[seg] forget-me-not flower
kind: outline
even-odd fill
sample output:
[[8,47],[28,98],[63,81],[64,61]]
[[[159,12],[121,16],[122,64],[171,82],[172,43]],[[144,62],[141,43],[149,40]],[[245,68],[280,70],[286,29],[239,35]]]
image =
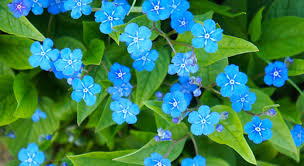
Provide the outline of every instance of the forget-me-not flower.
[[171,163],[169,159],[163,158],[163,156],[157,153],[152,153],[150,157],[145,158],[144,163],[145,166],[171,166]]
[[74,79],[72,83],[73,90],[74,90],[71,95],[72,99],[78,102],[82,101],[80,100],[82,99],[85,101],[86,105],[90,106],[94,105],[96,101],[96,97],[95,94],[100,93],[101,89],[100,85],[95,83],[94,84],[94,79],[90,76],[87,75],[83,77],[82,81],[78,78]]
[[276,87],[282,87],[285,83],[286,80],[288,80],[288,69],[286,64],[280,61],[275,61],[277,62],[271,63],[265,68],[265,71],[266,75],[264,76],[264,80],[265,84],[269,85],[269,86],[273,84]]
[[49,4],[48,0],[32,0],[33,4],[32,2],[32,12],[36,15],[41,15],[43,12],[44,8],[47,8]]
[[29,62],[31,66],[36,67],[40,66],[40,68],[44,70],[47,70],[51,69],[52,65],[52,61],[54,61],[58,58],[59,54],[59,50],[57,49],[52,49],[53,45],[53,41],[51,39],[47,38],[43,41],[43,43],[41,46],[40,42],[37,41],[32,44],[30,50],[32,54],[29,58]]
[[72,10],[71,15],[72,18],[77,19],[81,17],[83,13],[85,15],[90,15],[92,11],[91,6],[89,4],[94,0],[68,0],[64,3],[64,7],[66,11]]
[[60,59],[56,60],[54,63],[55,66],[57,71],[61,71],[64,75],[72,75],[76,72],[79,72],[81,68],[82,64],[82,52],[80,49],[76,49],[72,51],[71,50],[70,48],[64,48],[61,52]]
[[186,0],[169,0],[169,5],[168,5],[170,12],[172,15],[178,13],[183,13],[187,11],[190,7],[190,5],[188,1]]
[[187,101],[186,101],[183,93],[178,91],[175,91],[177,92],[168,93],[164,96],[163,101],[164,101],[162,105],[162,109],[164,113],[169,114],[173,117],[178,117],[182,114],[181,113],[185,111],[187,107]]
[[155,62],[158,58],[158,53],[155,49],[153,50],[141,53],[140,55],[136,55],[132,54],[131,57],[134,61],[132,67],[139,71],[145,70],[150,71],[152,71],[153,70],[155,66]]
[[272,136],[272,129],[271,131],[272,126],[272,122],[268,119],[261,120],[258,116],[254,116],[256,117],[253,117],[252,122],[248,122],[245,126],[244,128],[246,133],[248,134],[248,138],[254,142],[254,143],[258,144],[262,142],[262,141],[269,140]]
[[245,111],[249,111],[253,108],[252,107],[251,105],[255,103],[256,99],[256,96],[254,92],[249,92],[249,89],[247,88],[248,89],[239,94],[233,94],[230,98],[231,103],[232,101],[232,108],[237,112],[241,111],[243,109]]
[[122,9],[124,9],[126,14],[128,13],[131,7],[127,0],[114,0],[113,2],[116,6],[120,6],[124,8]]
[[206,159],[203,157],[199,155],[195,156],[192,160],[192,158],[186,158],[182,160],[181,166],[206,166]]
[[194,24],[191,30],[193,35],[196,37],[192,39],[192,43],[195,48],[204,48],[206,52],[210,53],[214,53],[217,51],[218,47],[218,43],[216,43],[223,39],[223,30],[219,28],[216,28],[216,24],[215,23],[212,19],[207,19],[209,20],[204,21],[204,25],[203,25],[199,23]]
[[165,19],[169,18],[170,14],[169,2],[171,0],[147,0],[143,2],[142,9],[143,13],[146,13],[148,18],[153,21],[165,20]]
[[158,128],[157,132],[159,133],[154,137],[155,141],[170,141],[172,136],[172,132],[169,130],[163,130],[162,128]]
[[16,139],[16,134],[12,131],[8,132],[10,133],[5,134],[5,137],[10,137],[8,138]]
[[47,117],[46,113],[42,111],[38,108],[34,111],[36,112],[31,116],[33,117],[31,117],[33,122],[37,122],[41,119],[40,118],[46,119]]
[[17,18],[20,18],[22,16],[27,16],[29,13],[31,9],[32,1],[33,0],[13,0],[13,2],[8,4],[9,11],[12,12],[13,12],[13,16]]
[[186,31],[190,31],[195,22],[193,20],[193,16],[191,12],[187,11],[183,13],[179,13],[173,14],[171,16],[171,27],[179,33],[181,34],[185,32]]
[[127,67],[119,64],[120,63],[114,63],[111,67],[111,69],[108,75],[109,80],[115,85],[120,85],[124,83],[128,83],[130,81],[131,77],[130,68]]
[[205,134],[203,135],[208,135],[214,132],[215,130],[215,126],[218,122],[219,123],[220,118],[220,114],[216,112],[214,112],[210,113],[210,109],[209,106],[203,105],[199,107],[198,111],[194,111],[189,114],[188,121],[192,124],[191,127],[191,132],[195,135],[200,135]]
[[48,12],[54,15],[61,13],[64,13],[66,11],[64,7],[64,4],[66,0],[49,0]]
[[179,76],[189,76],[191,72],[192,73],[196,73],[198,71],[199,67],[196,63],[196,59],[193,59],[192,54],[192,52],[188,52],[186,53],[178,53],[172,58],[171,63],[173,63],[174,64],[170,64],[168,68],[168,73],[171,75],[177,74]]
[[138,106],[130,101],[129,99],[120,98],[119,100],[111,102],[110,107],[110,108],[113,112],[112,117],[113,121],[120,125],[124,123],[125,122],[128,124],[134,124],[137,122],[137,118],[136,115],[138,115],[140,111]]
[[186,102],[187,100],[187,105],[189,105],[192,99],[192,92],[193,92],[199,87],[196,85],[191,83],[189,77],[179,77],[179,83],[176,83],[171,86],[170,91],[173,92],[179,91],[183,93],[185,97]]
[[101,22],[101,23],[99,28],[102,33],[109,34],[112,32],[112,27],[115,26],[123,24],[123,20],[126,14],[126,13],[122,6],[115,6],[115,4],[111,2],[106,2],[102,4],[102,10],[96,12],[95,15],[95,21],[97,22]]
[[216,81],[217,85],[221,87],[221,95],[224,97],[229,97],[233,95],[234,94],[239,94],[244,92],[248,88],[245,84],[247,83],[248,79],[247,75],[241,72],[239,72],[239,67],[233,64],[232,64],[225,67],[225,72],[223,73],[221,73],[217,76]]
[[18,158],[21,162],[22,163],[18,166],[38,166],[42,164],[44,162],[45,158],[44,153],[40,151],[39,152],[39,148],[36,143],[31,143],[29,144],[28,144],[27,148],[23,148],[19,151],[18,156]]
[[152,42],[150,38],[150,37],[152,33],[150,29],[144,26],[138,27],[139,26],[135,23],[129,23],[125,28],[125,32],[120,35],[119,40],[126,43],[128,47],[127,46],[128,53],[135,55],[139,55],[142,53],[150,50],[152,46]]
[[291,131],[290,131],[293,138],[294,142],[297,147],[301,146],[304,142],[304,128],[302,126],[297,124],[298,125],[295,125]]
[[124,83],[120,85],[114,85],[113,87],[109,87],[107,90],[107,92],[111,94],[113,96],[111,96],[113,100],[117,100],[121,98],[122,97],[127,97],[131,94],[133,86],[132,88],[132,85],[128,82],[126,83]]

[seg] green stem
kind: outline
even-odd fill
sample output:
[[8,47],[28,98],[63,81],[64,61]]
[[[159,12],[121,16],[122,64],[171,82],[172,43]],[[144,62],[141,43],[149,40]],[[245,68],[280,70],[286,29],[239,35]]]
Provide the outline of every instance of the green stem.
[[165,38],[168,43],[169,44],[171,48],[175,55],[176,53],[176,51],[171,41],[167,35],[165,33],[158,29],[155,22],[153,22],[153,29],[155,29],[159,34],[160,35],[164,38]]
[[[131,13],[141,13],[142,11],[142,7],[134,7],[128,12]],[[102,10],[102,8],[92,8],[92,12],[96,12]]]
[[196,157],[199,153],[198,154],[198,149],[194,136],[191,134],[193,133],[189,133],[190,136],[193,143],[194,149],[195,149]]
[[173,140],[173,143],[169,149],[163,157],[164,158],[166,158],[168,155],[172,150],[177,143],[189,137],[189,135],[187,135],[185,136],[180,139],[176,141]]

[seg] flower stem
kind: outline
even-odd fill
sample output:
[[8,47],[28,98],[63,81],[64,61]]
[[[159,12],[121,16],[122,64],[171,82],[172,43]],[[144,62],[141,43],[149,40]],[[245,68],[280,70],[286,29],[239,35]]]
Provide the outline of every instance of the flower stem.
[[175,55],[176,53],[176,51],[171,41],[167,35],[165,33],[158,29],[155,22],[153,22],[153,29],[155,29],[159,34],[160,35],[165,38],[168,43],[169,44],[171,48]]
[[187,135],[185,136],[180,139],[176,141],[172,140],[173,143],[169,149],[163,157],[166,158],[170,152],[171,152],[175,145],[181,141],[189,137],[189,135]]
[[[134,7],[129,11],[128,15],[130,13],[141,13],[142,11],[142,7]],[[92,8],[92,12],[96,12],[102,10],[102,8]]]
[[196,157],[199,153],[198,152],[198,148],[194,137],[190,132],[189,134],[193,143],[194,149],[195,149]]

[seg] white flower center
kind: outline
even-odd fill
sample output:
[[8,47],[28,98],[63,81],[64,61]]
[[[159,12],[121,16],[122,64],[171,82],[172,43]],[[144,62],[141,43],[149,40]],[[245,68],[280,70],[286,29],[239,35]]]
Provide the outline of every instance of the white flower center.
[[177,8],[177,5],[173,4],[172,7],[173,9]]
[[230,84],[234,84],[236,82],[234,80],[230,80],[229,82]]
[[21,4],[17,5],[17,9],[21,9],[23,7],[20,5]]
[[186,23],[187,22],[183,21],[180,23],[184,26]]
[[108,20],[113,21],[113,17],[112,16],[108,16]]
[[174,108],[175,107],[179,104],[175,101],[174,103],[173,103]]
[[260,127],[256,127],[255,130],[255,131],[260,132],[261,130],[261,128]]
[[185,66],[185,64],[181,64],[181,68],[184,68]]
[[128,112],[126,111],[128,110],[124,109],[121,111],[125,114]]
[[77,2],[77,6],[81,6],[81,2]]
[[206,33],[205,36],[206,39],[209,39],[210,38],[210,34]]
[[46,54],[43,50],[43,52],[41,52],[41,55],[44,56]]
[[83,92],[86,93],[89,91],[86,87],[84,90],[83,88]]
[[71,65],[72,64],[72,60],[68,60],[68,64]]
[[203,118],[201,121],[202,124],[205,124],[206,122],[205,118],[204,120]]
[[158,166],[162,166],[162,163],[158,161],[159,162],[155,165]]
[[273,74],[275,77],[279,75],[279,72],[277,71],[276,70]]
[[138,38],[135,37],[133,40],[136,44],[138,42]]
[[28,161],[30,163],[33,161],[32,158],[29,158]]
[[240,99],[242,101],[240,102],[245,102],[245,98],[244,97]]
[[121,73],[122,72],[118,73],[118,77],[122,77],[124,75]]
[[142,60],[146,61],[147,58],[144,56],[143,55]]
[[34,3],[37,3],[39,1],[37,0],[33,0]]
[[154,5],[154,10],[157,10],[155,11],[159,10],[159,6],[157,4],[155,7]]

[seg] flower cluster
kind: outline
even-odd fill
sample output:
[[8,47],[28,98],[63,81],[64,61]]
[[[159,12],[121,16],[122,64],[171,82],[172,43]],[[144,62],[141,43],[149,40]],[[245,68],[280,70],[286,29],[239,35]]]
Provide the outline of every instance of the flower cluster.
[[160,127],[157,131],[158,133],[159,134],[154,137],[156,142],[161,141],[170,141],[172,136],[172,134],[170,130],[164,130],[161,128]]
[[304,142],[304,128],[300,125],[295,125],[291,131],[290,131],[293,138],[294,142],[297,147],[301,146]]

